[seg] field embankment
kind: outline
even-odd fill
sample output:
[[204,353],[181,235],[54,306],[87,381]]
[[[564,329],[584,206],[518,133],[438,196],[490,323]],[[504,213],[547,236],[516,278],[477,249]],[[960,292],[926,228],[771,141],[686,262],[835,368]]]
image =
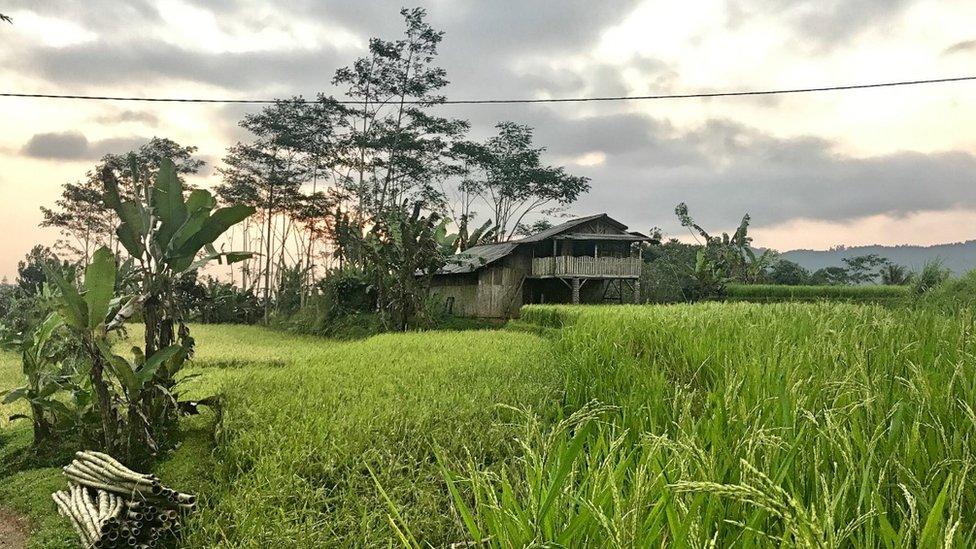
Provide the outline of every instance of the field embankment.
[[907,303],[911,296],[910,288],[906,286],[890,285],[808,285],[734,284],[725,287],[724,301],[741,301],[763,303],[788,302],[812,302],[823,301],[857,303],[871,303],[886,304]]

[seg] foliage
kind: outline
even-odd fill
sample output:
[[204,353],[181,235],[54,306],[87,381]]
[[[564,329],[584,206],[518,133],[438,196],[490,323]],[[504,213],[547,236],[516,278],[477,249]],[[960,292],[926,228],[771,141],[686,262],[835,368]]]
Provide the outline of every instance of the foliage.
[[458,224],[458,230],[457,237],[451,251],[453,253],[459,253],[476,246],[492,243],[496,241],[498,229],[491,220],[485,221],[483,224],[472,231],[469,226],[472,217],[468,215],[463,215]]
[[918,305],[926,307],[932,307],[952,315],[964,308],[976,309],[976,270],[972,270],[960,277],[950,277],[929,290],[917,295],[918,299]]
[[[135,186],[138,179],[146,181],[159,169],[164,159],[168,159],[175,164],[175,171],[181,182],[184,175],[195,174],[205,163],[193,157],[197,149],[193,146],[182,146],[169,139],[154,137],[138,149],[126,154],[106,154],[94,169],[88,172],[85,182],[65,183],[61,195],[53,209],[42,207],[43,220],[41,226],[58,228],[62,236],[58,243],[59,248],[76,256],[81,264],[87,264],[93,251],[102,245],[117,249],[114,231],[119,219],[111,207],[104,202],[101,175],[106,170],[117,171],[121,196],[130,199],[135,191]],[[129,162],[133,156],[136,162]]]
[[61,389],[70,387],[70,377],[65,375],[57,351],[57,347],[52,341],[55,332],[62,324],[61,318],[52,312],[48,317],[29,333],[23,335],[8,333],[0,333],[0,348],[19,352],[22,363],[22,371],[27,384],[21,387],[7,390],[0,390],[3,404],[9,404],[21,398],[28,403],[31,413],[28,419],[32,420],[34,444],[38,446],[49,441],[59,417],[67,417],[72,414],[61,401],[57,400],[56,395]]
[[529,224],[521,223],[516,226],[513,234],[516,236],[529,236],[551,229],[554,225],[549,219],[539,219]]
[[263,305],[251,289],[242,289],[230,282],[224,282],[209,276],[201,282],[193,271],[180,276],[176,290],[178,297],[190,320],[207,324],[251,324],[260,320],[263,314]]
[[400,10],[405,26],[402,38],[392,41],[370,38],[367,55],[336,71],[332,84],[345,89],[345,97],[362,104],[344,112],[344,125],[349,131],[341,154],[343,165],[348,166],[351,177],[343,183],[351,195],[357,212],[363,219],[382,216],[388,209],[396,210],[406,200],[433,205],[443,199],[437,183],[456,172],[452,162],[451,148],[469,127],[467,122],[433,115],[430,108],[444,102],[440,91],[447,85],[446,70],[434,65],[443,33],[434,29],[426,22],[426,11],[420,8]]
[[895,264],[889,262],[883,266],[880,272],[881,279],[881,283],[887,285],[906,285],[912,280],[913,274],[904,266]]
[[568,205],[589,190],[589,178],[570,175],[561,167],[543,165],[541,157],[546,148],[533,147],[533,133],[531,127],[511,122],[503,122],[496,125],[498,133],[483,144],[470,142],[459,145],[455,150],[465,160],[467,168],[461,187],[463,192],[478,197],[490,207],[496,230],[495,237],[497,241],[509,240],[520,227],[525,216],[548,205]]
[[41,292],[47,282],[45,270],[54,267],[64,271],[71,268],[69,262],[60,260],[56,254],[49,248],[41,245],[35,245],[22,260],[18,262],[16,283],[19,289],[27,296],[36,296]]
[[846,268],[834,266],[819,269],[810,275],[810,284],[815,285],[847,285],[851,283],[850,277]]
[[722,295],[726,284],[733,281],[755,283],[764,279],[768,268],[776,258],[776,253],[768,249],[757,255],[751,245],[753,239],[748,236],[749,214],[744,215],[737,230],[731,235],[724,233],[720,236],[712,236],[692,219],[686,204],[680,202],[674,210],[682,226],[689,229],[700,245],[691,272],[694,283],[689,297],[693,300]]
[[334,317],[341,316],[347,314],[372,312],[376,310],[376,294],[368,273],[355,267],[346,267],[331,271],[328,275],[317,284],[324,301],[328,303]]
[[377,308],[386,327],[400,331],[406,330],[410,323],[421,323],[428,319],[422,318],[432,274],[445,265],[450,247],[443,244],[447,239],[446,222],[436,214],[422,215],[419,202],[409,209],[405,202],[400,208],[386,212],[383,216],[375,220],[370,231],[363,240],[364,258],[376,292]]
[[215,189],[224,202],[250,206],[262,214],[261,241],[258,245],[263,254],[263,295],[265,303],[270,306],[273,276],[272,271],[275,258],[283,259],[284,247],[275,248],[274,227],[275,217],[288,214],[304,224],[309,233],[310,242],[321,235],[320,218],[325,217],[333,201],[327,194],[315,190],[307,194],[301,191],[302,185],[336,162],[329,157],[331,149],[329,138],[332,134],[335,114],[343,108],[334,101],[308,102],[299,97],[289,100],[279,100],[257,113],[248,114],[239,124],[255,137],[252,142],[240,142],[229,148],[220,172],[224,181]]
[[944,268],[940,261],[932,261],[925,264],[922,270],[913,277],[910,287],[912,291],[916,296],[920,296],[939,286],[947,281],[950,277],[951,273],[948,269]]
[[803,285],[809,282],[811,275],[808,270],[796,263],[785,259],[778,259],[770,268],[767,278],[770,283],[780,285]]
[[278,315],[292,315],[302,307],[304,299],[304,289],[306,278],[306,270],[300,263],[292,266],[284,266],[278,270],[277,290],[275,293],[275,310]]
[[531,321],[538,311],[568,316],[555,345],[566,383],[566,423],[526,419],[524,458],[489,468],[449,459],[446,479],[464,478],[455,484],[468,511],[455,503],[470,540],[478,539],[493,547],[572,544],[603,547],[702,546],[784,547],[916,547],[971,546],[976,541],[972,528],[976,491],[970,477],[976,455],[969,442],[976,428],[971,419],[976,379],[976,319],[971,312],[947,316],[931,311],[844,304],[714,304],[662,307],[526,307],[522,318]]
[[765,284],[745,285],[733,284],[726,287],[725,299],[732,301],[776,302],[781,301],[818,301],[822,300],[833,301],[895,303],[907,303],[910,293],[905,286],[877,285],[844,286],[840,285],[783,285]]
[[674,239],[659,244],[646,246],[643,251],[644,262],[641,272],[641,287],[642,301],[654,303],[672,303],[692,301],[696,296],[697,283],[694,271],[699,246],[680,242]]
[[[207,191],[195,190],[185,197],[176,164],[167,159],[160,161],[154,184],[142,179],[146,171],[139,165],[135,155],[130,155],[131,188],[122,187],[111,163],[103,167],[100,178],[105,190],[101,200],[121,221],[114,233],[131,258],[120,266],[111,250],[104,246],[95,251],[84,269],[84,278],[75,282],[54,263],[44,262],[44,278],[57,290],[51,299],[56,313],[48,316],[21,345],[27,388],[10,394],[29,398],[38,444],[51,435],[45,412],[49,409],[68,412],[56,393],[65,388],[63,376],[52,378],[56,359],[48,350],[50,335],[63,323],[68,335],[68,346],[78,350],[76,366],[91,388],[102,449],[129,462],[143,459],[171,442],[166,439],[175,430],[178,413],[176,374],[193,350],[193,341],[184,323],[185,312],[176,290],[181,276],[216,259],[230,262],[243,258],[242,254],[217,252],[212,243],[230,227],[253,213],[253,209],[242,205],[216,209],[216,201]],[[134,346],[132,361],[116,354],[109,339],[139,309],[144,325],[144,347]]]
[[874,283],[881,273],[880,271],[889,265],[889,261],[875,254],[867,254],[867,255],[852,257],[843,259],[847,272],[847,276],[850,283],[856,284]]
[[[130,157],[134,191],[131,198],[123,200],[114,171],[108,167],[101,173],[105,189],[104,201],[122,221],[117,230],[118,239],[135,262],[130,282],[136,294],[119,301],[120,317],[140,306],[144,327],[144,347],[134,349],[134,360],[130,362],[111,351],[103,334],[122,322],[117,318],[103,323],[112,296],[116,270],[111,254],[106,249],[87,267],[85,303],[73,303],[71,287],[62,283],[62,294],[74,319],[66,318],[84,342],[92,361],[92,384],[99,398],[106,448],[132,460],[135,451],[152,453],[166,443],[167,436],[175,430],[179,407],[175,393],[176,375],[193,350],[194,342],[185,323],[185,312],[175,290],[180,276],[203,266],[213,260],[232,262],[247,258],[249,254],[217,252],[212,245],[225,231],[254,213],[254,207],[243,205],[216,208],[216,201],[206,190],[193,190],[185,198],[175,163],[163,159],[153,184],[140,179],[141,171],[134,156]],[[109,386],[102,378],[102,368],[106,363],[118,381],[127,410],[124,420],[114,412]],[[125,436],[119,441],[114,432],[120,427]],[[100,286],[90,287],[93,280]]]

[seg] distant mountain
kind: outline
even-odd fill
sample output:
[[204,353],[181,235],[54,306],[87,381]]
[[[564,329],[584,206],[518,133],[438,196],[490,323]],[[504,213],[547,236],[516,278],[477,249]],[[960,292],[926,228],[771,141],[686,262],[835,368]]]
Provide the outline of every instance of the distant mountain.
[[874,245],[868,246],[844,247],[828,250],[795,250],[782,253],[783,258],[797,263],[812,272],[818,269],[831,266],[843,266],[842,259],[869,254],[876,254],[886,258],[894,263],[906,266],[913,270],[918,270],[926,263],[937,259],[942,261],[943,265],[958,275],[976,268],[976,240],[970,240],[965,242],[927,246],[913,246],[909,245],[889,246]]

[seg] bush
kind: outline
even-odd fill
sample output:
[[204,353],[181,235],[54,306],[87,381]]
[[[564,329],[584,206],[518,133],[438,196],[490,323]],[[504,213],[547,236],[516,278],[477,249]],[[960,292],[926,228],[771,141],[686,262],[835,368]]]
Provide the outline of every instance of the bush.
[[919,297],[919,304],[930,306],[946,311],[952,311],[967,307],[976,307],[976,270],[972,270],[959,278],[952,278],[944,281]]
[[943,267],[941,261],[931,261],[924,266],[922,271],[912,278],[910,288],[915,295],[919,296],[939,286],[948,280],[951,275],[951,271]]
[[261,300],[249,289],[242,289],[229,282],[222,282],[210,276],[202,283],[197,279],[195,273],[181,277],[178,287],[181,300],[185,305],[193,321],[209,324],[233,323],[238,324],[252,324],[260,320],[264,314]]
[[331,271],[315,284],[315,292],[306,301],[305,305],[290,312],[284,311],[271,319],[271,325],[277,328],[295,332],[320,335],[342,339],[356,339],[382,332],[382,324],[376,313],[376,295],[367,274],[357,268],[345,267]]

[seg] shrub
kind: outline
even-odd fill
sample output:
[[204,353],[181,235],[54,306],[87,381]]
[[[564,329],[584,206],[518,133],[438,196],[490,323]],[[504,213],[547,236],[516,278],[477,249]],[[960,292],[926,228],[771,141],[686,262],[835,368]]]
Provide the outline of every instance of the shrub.
[[941,261],[936,260],[926,263],[921,272],[914,276],[910,286],[913,293],[919,296],[937,287],[948,280],[952,273],[942,265]]
[[919,297],[919,304],[923,305],[932,306],[946,312],[969,307],[976,307],[976,270],[971,270],[963,276],[958,278],[949,278]]
[[242,324],[253,324],[262,318],[263,308],[260,300],[251,289],[243,289],[229,282],[223,282],[209,276],[203,283],[194,280],[193,287],[184,292],[184,296],[188,299],[187,307],[191,319],[198,322],[209,324],[221,324],[225,323]]

